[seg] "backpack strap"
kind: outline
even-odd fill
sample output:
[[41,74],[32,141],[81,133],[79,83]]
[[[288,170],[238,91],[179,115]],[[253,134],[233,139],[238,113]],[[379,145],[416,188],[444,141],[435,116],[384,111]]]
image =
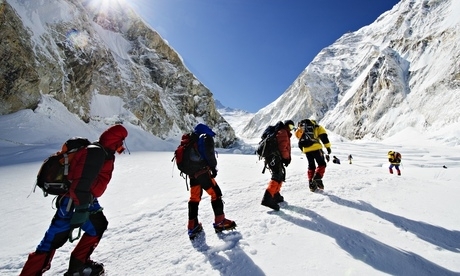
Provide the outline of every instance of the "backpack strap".
[[102,149],[104,153],[105,157],[105,159],[109,159],[114,155],[110,155],[104,147],[98,142],[94,142],[90,143],[87,147],[87,148],[91,148],[98,147]]
[[209,164],[207,157],[206,150],[205,140],[206,138],[206,134],[201,134],[198,139],[197,146],[198,144],[198,151],[203,160],[207,161],[206,162],[206,164]]
[[64,173],[63,175],[66,181],[68,181],[67,177],[69,172],[69,168],[70,166],[68,153],[64,153],[63,155],[64,161]]
[[[272,154],[270,157],[270,158],[264,158],[264,167],[262,171],[262,174],[264,174],[267,167],[270,167],[268,166],[269,162],[273,167],[276,161],[276,158],[281,158],[280,154],[279,153],[277,154]],[[269,161],[267,161],[267,159],[271,160]]]

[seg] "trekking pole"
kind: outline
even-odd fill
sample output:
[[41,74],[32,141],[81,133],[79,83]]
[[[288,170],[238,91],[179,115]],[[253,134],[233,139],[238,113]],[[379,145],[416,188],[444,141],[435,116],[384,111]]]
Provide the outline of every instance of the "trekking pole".
[[[174,163],[172,163],[172,168],[171,173],[173,179],[174,176]],[[170,161],[173,162],[175,158],[176,157],[172,157],[174,158]]]
[[434,179],[439,179],[441,175],[441,174],[445,173],[443,172],[443,168],[441,168],[440,172],[439,170],[437,174],[435,174]]

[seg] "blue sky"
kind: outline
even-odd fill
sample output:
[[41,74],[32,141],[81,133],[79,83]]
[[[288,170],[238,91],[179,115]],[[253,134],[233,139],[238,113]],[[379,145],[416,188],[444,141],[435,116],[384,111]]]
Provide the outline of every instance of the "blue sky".
[[129,2],[136,10],[182,57],[187,67],[214,95],[224,106],[242,109],[251,112],[255,112],[272,102],[282,94],[321,50],[331,44],[346,32],[353,31],[370,24],[381,14],[394,6],[399,0],[230,0],[138,0]]

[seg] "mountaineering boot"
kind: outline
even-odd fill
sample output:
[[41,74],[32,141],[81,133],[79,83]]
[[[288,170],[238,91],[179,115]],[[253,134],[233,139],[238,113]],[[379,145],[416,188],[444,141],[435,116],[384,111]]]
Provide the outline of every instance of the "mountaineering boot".
[[265,191],[264,197],[263,198],[261,202],[261,205],[268,207],[276,211],[279,211],[280,208],[278,204],[268,191]]
[[311,192],[315,192],[317,189],[318,188],[315,180],[309,180],[309,187]]
[[314,173],[316,174],[313,177],[313,183],[314,181],[318,189],[324,189],[323,180],[322,182],[322,178],[318,173]]
[[66,276],[99,276],[104,275],[105,272],[103,264],[90,260],[88,260],[78,271],[74,271],[72,272],[68,271],[63,275]]
[[277,204],[278,203],[284,202],[284,198],[278,191],[276,194],[275,192],[274,199]]
[[315,180],[314,180],[317,186],[317,188],[323,190],[324,188],[324,187],[323,183],[321,179],[317,179]]
[[389,172],[391,174],[393,174],[393,171],[390,167]]
[[224,218],[223,220],[219,222],[213,223],[213,227],[214,227],[216,233],[219,233],[225,230],[234,230],[236,227],[237,226],[235,222],[231,220]]
[[203,229],[202,224],[198,222],[198,219],[192,219],[194,220],[189,220],[188,227],[188,233],[190,240],[193,240],[199,233],[203,231]]
[[225,214],[221,213],[223,214],[217,215],[215,215],[215,222],[213,225],[214,228],[216,233],[223,232],[221,231],[227,230],[231,230],[235,229],[236,225],[237,224],[233,221],[225,218]]
[[203,231],[203,228],[201,223],[199,223],[195,228],[191,229],[188,230],[188,233],[190,240],[193,240],[197,235]]

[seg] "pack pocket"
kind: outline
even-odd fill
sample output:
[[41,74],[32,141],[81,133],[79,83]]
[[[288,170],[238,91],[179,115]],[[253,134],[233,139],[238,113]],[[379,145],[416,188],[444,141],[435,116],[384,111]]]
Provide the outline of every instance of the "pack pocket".
[[315,142],[310,139],[302,137],[303,138],[299,139],[298,145],[300,149],[301,149],[312,146],[314,143]]
[[68,187],[67,183],[51,183],[45,182],[43,183],[44,191],[46,191],[46,194],[55,195],[61,195],[67,193],[68,189]]

